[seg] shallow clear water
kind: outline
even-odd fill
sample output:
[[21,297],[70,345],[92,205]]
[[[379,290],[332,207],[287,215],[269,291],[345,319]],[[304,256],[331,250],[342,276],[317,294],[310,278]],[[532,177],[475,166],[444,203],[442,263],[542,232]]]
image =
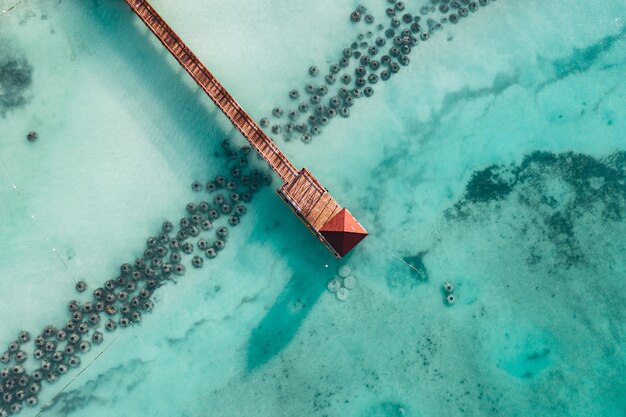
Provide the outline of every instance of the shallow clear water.
[[[347,118],[335,117],[306,145],[295,135],[271,134],[296,166],[307,166],[371,234],[348,257],[336,262],[274,194],[278,179],[255,195],[239,225],[230,229],[225,249],[197,270],[186,260],[187,272],[153,293],[154,309],[138,324],[104,335],[104,342],[80,357],[82,363],[52,384],[43,383],[36,408],[25,407],[21,415],[40,415],[335,416],[621,416],[626,414],[625,315],[626,233],[625,6],[622,1],[521,2],[497,0],[454,25],[448,24],[410,52],[411,63],[388,81],[377,81],[373,97],[357,99]],[[120,273],[120,265],[143,255],[147,237],[158,233],[164,219],[177,224],[188,203],[212,199],[210,194],[193,192],[189,184],[229,172],[231,165],[220,144],[227,137],[238,147],[245,142],[121,1],[38,1],[0,0],[0,249],[0,344],[8,346],[23,328],[36,337],[48,323],[60,327],[69,320],[68,300],[90,300],[92,291]],[[362,0],[375,19],[374,25],[349,22],[357,2],[215,1],[155,2],[155,7],[254,118],[285,125],[289,111],[308,98],[304,84],[322,85],[329,68],[362,32],[371,46],[381,22],[388,28],[387,0]],[[349,266],[357,283],[343,303],[326,286],[343,264]],[[447,306],[442,283],[453,282],[456,304]],[[37,368],[32,340],[23,349],[32,357],[24,364],[29,373]],[[406,10],[418,16],[422,2],[406,1]],[[89,288],[81,295],[73,288],[79,279]],[[270,115],[276,105],[286,110],[279,120]],[[36,143],[25,140],[29,130],[39,133]],[[308,74],[311,64],[322,70],[317,78]],[[287,92],[299,88],[301,97],[292,101]],[[327,98],[342,85],[338,79]]]

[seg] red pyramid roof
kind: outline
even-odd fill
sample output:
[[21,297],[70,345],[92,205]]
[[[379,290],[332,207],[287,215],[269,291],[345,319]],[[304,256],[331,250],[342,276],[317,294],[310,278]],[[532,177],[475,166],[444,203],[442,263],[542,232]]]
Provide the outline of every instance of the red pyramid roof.
[[344,208],[320,228],[320,233],[324,236],[327,241],[336,251],[341,257],[346,254],[368,235],[367,231],[363,228],[347,209]]

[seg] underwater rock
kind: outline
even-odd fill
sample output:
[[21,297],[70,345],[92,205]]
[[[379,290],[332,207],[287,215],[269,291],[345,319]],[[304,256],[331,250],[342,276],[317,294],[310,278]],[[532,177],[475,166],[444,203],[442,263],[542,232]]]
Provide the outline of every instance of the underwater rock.
[[339,267],[337,271],[339,275],[341,278],[345,278],[349,276],[352,272],[351,268],[347,265],[343,265]]
[[456,298],[454,294],[448,294],[446,297],[446,302],[448,305],[452,305],[453,304],[456,302]]
[[221,226],[216,229],[216,235],[220,238],[225,238],[228,234],[228,230],[226,227],[222,226]]
[[345,277],[342,282],[344,287],[349,290],[353,289],[356,285],[356,279],[354,276],[350,275],[346,277]]
[[337,299],[341,301],[346,301],[349,297],[349,293],[348,289],[342,287],[338,289],[335,294]]
[[87,288],[87,284],[83,281],[82,280],[77,282],[75,287],[77,291],[81,293],[85,291]]
[[198,181],[194,181],[191,186],[192,190],[195,192],[200,192],[204,188],[202,184]]
[[23,330],[19,332],[18,339],[21,343],[27,343],[30,339],[30,333],[27,331]]
[[195,268],[199,268],[202,267],[204,261],[201,257],[197,256],[194,256],[192,259],[192,264]]
[[327,289],[331,292],[337,292],[341,287],[341,282],[339,278],[335,277],[328,281],[327,285]]

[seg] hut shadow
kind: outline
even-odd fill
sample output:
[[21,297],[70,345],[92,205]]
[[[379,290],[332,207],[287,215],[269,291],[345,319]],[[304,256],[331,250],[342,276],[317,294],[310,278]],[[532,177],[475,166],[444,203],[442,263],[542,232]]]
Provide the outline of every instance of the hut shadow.
[[316,280],[316,277],[311,268],[303,268],[293,269],[293,275],[272,306],[250,335],[247,348],[247,356],[246,371],[251,372],[267,363],[289,345],[297,333],[300,327],[323,292],[323,289]]
[[326,282],[334,273],[340,262],[317,241],[291,212],[287,206],[283,204],[278,209],[273,205],[263,204],[260,208],[259,218],[271,219],[268,225],[258,229],[251,238],[260,241],[271,238],[271,243],[287,262],[287,269],[293,272],[288,282],[265,315],[251,332],[247,346],[246,371],[252,372],[264,365],[282,352],[297,335],[300,328],[326,289]]

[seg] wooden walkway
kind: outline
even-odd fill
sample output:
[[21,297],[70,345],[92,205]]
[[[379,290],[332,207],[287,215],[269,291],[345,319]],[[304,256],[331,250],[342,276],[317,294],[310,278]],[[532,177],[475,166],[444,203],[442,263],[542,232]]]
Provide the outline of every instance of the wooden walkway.
[[340,257],[336,250],[326,240],[318,230],[337,214],[342,208],[312,174],[307,169],[298,170],[228,92],[225,88],[201,62],[148,2],[144,0],[125,0],[130,7],[225,115],[284,182],[277,192],[303,222],[327,247],[335,256]]

